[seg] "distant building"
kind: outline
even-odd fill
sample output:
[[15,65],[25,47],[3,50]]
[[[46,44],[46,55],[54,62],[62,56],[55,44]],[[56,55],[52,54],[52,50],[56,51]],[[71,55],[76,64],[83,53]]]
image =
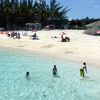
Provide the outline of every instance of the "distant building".
[[100,20],[95,22],[94,22],[87,25],[86,24],[87,29],[87,33],[93,35],[100,35]]
[[0,31],[4,31],[5,29],[6,28],[0,27]]
[[40,30],[41,28],[41,24],[39,23],[26,23],[26,26],[28,30]]

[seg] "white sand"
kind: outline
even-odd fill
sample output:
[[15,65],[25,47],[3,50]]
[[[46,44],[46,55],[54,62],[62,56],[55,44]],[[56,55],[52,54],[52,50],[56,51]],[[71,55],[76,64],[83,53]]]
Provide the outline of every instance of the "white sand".
[[[21,39],[14,39],[10,38],[5,35],[1,35],[0,33],[0,47],[5,47],[21,49],[26,50],[32,51],[34,53],[42,54],[47,56],[58,57],[68,59],[72,61],[79,62],[82,64],[84,61],[91,65],[91,66],[100,67],[100,49],[100,36],[95,36],[84,34],[84,30],[52,30],[48,31],[42,30],[43,31],[38,31],[36,32],[39,38],[39,40],[33,40],[28,36],[22,36]],[[70,37],[71,41],[69,42],[60,42],[61,40],[59,33],[60,33],[63,32],[67,33],[67,36]],[[59,38],[50,38],[54,36],[56,36]],[[35,33],[34,31],[33,34]],[[31,35],[31,32],[30,33]]]

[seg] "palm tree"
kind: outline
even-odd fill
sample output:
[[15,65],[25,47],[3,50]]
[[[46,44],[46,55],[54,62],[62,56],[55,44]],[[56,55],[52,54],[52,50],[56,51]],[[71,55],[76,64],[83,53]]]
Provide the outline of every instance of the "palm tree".
[[33,6],[33,14],[35,21],[36,19],[38,23],[39,22],[43,24],[44,24],[44,19],[46,16],[46,11],[47,5],[45,0],[40,0],[38,1],[36,0]]
[[47,23],[47,20],[49,16],[49,7],[46,2],[45,0],[39,0],[39,6],[38,7],[39,11],[39,15],[40,21],[44,27]]
[[25,23],[29,22],[33,22],[37,21],[41,23],[44,26],[48,24],[49,23],[57,25],[62,22],[63,19],[66,18],[66,13],[70,10],[62,7],[64,6],[60,6],[60,3],[55,0],[50,0],[50,5],[47,4],[46,0],[0,0],[0,21],[1,19],[0,23],[2,27],[3,24],[3,26],[7,26],[9,24],[10,26],[14,26],[16,24],[18,26],[22,27],[26,24]]
[[3,19],[4,17],[3,12],[4,4],[3,0],[0,0],[0,23],[1,21],[0,26],[3,26]]
[[67,15],[67,12],[71,9],[68,9],[68,7],[63,8],[63,6],[60,6],[60,2],[57,2],[57,0],[51,0],[50,3],[50,9],[49,7],[50,11],[50,17],[49,18],[52,24],[53,24],[54,26],[57,21],[62,22],[62,20],[67,18],[66,13]]

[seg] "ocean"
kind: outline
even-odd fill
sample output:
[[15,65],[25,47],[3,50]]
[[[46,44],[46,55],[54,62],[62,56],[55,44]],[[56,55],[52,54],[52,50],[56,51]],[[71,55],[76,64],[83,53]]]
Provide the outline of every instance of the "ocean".
[[[0,100],[99,100],[100,98],[100,73],[99,68],[95,68],[90,66],[88,66],[88,74],[86,74],[86,77],[80,77],[80,74],[79,69],[82,64],[80,66],[80,64],[63,59],[59,59],[42,55],[39,55],[32,53],[25,52],[24,49],[22,53],[22,51],[13,50],[4,48],[0,48]],[[56,77],[52,75],[52,70],[54,65],[56,65],[58,70],[58,74]],[[26,72],[28,72],[30,73],[29,78],[26,78]]]

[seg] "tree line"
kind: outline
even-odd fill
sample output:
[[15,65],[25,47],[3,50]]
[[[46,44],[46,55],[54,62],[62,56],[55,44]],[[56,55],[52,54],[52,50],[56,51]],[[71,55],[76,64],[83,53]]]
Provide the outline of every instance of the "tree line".
[[68,28],[71,29],[86,29],[86,26],[85,25],[92,23],[96,21],[100,20],[99,18],[93,18],[85,17],[87,18],[77,19],[73,19],[69,21],[68,22]]
[[26,23],[41,23],[43,29],[46,25],[51,25],[54,27],[52,28],[57,28],[59,29],[64,28],[65,24],[67,28],[72,29],[79,29],[84,28],[84,25],[95,21],[99,19],[91,19],[87,17],[88,18],[82,19],[76,19],[68,20],[68,18],[67,13],[71,10],[67,7],[64,8],[62,5],[59,4],[61,3],[56,0],[50,0],[49,4],[45,1],[47,0],[0,0],[0,27],[3,27],[7,29],[20,29],[24,28]]
[[46,25],[51,24],[57,26],[61,27],[62,23],[63,25],[65,20],[66,22],[67,17],[66,15],[69,10],[68,7],[62,8],[64,7],[59,4],[61,3],[56,1],[58,0],[50,0],[50,4],[47,4],[46,0],[0,0],[0,28],[1,26],[6,28],[13,29],[14,27],[18,28],[19,27],[24,27],[26,23],[34,23],[38,22],[41,23],[43,27]]

